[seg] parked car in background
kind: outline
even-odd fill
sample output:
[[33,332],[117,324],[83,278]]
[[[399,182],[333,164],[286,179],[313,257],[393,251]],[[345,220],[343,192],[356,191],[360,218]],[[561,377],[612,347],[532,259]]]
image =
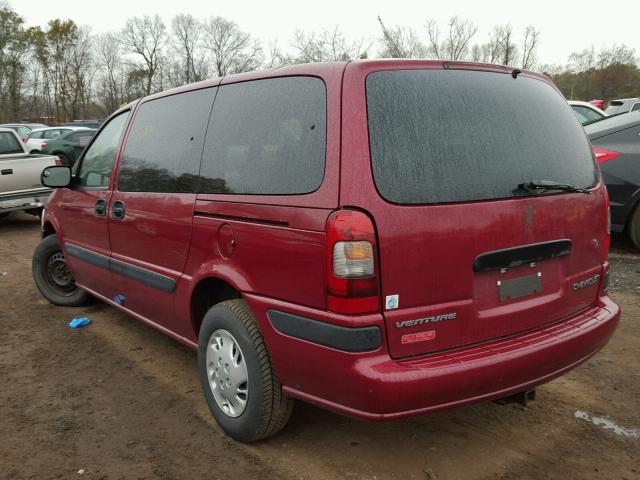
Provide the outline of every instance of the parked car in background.
[[[147,97],[116,111],[81,155],[77,168],[48,167],[43,174],[43,184],[57,188],[44,214],[42,239],[33,256],[33,276],[43,296],[56,305],[80,306],[91,294],[196,349],[204,398],[222,429],[236,440],[251,442],[273,435],[288,422],[295,398],[349,415],[372,420],[392,420],[515,395],[524,402],[536,386],[556,378],[590,358],[605,345],[619,323],[619,308],[607,294],[609,232],[606,191],[583,129],[547,76],[493,65],[409,60],[366,60],[298,65],[212,80]],[[46,269],[54,261],[61,269]]]
[[609,193],[611,214],[611,227],[614,232],[626,232],[635,246],[640,250],[640,112],[632,112],[628,114],[611,117],[585,127],[587,134],[590,139],[606,185]]
[[44,144],[48,144],[48,142],[68,132],[82,130],[91,130],[85,127],[46,127],[48,128],[35,129],[31,131],[26,140],[27,150],[31,153],[39,153],[42,149]]
[[610,116],[629,112],[634,111],[640,111],[640,98],[635,98],[619,99],[610,101],[605,111]]
[[568,102],[581,123],[583,125],[597,121],[608,116],[606,113],[588,102],[578,101],[569,100]]
[[33,129],[33,128],[27,125],[23,124],[1,124],[0,128],[9,128],[17,132],[18,136],[23,140],[28,136]]
[[41,152],[58,156],[63,164],[72,167],[75,163],[79,155],[89,143],[91,139],[95,134],[96,129],[83,129],[79,130],[74,130],[66,132],[51,140],[48,140],[41,144]]
[[103,121],[97,120],[73,120],[73,121],[65,123],[65,126],[72,126],[76,127],[80,126],[95,129],[97,129],[102,125]]
[[24,144],[15,130],[0,127],[0,217],[4,217],[11,212],[23,210],[33,214],[39,214],[52,190],[41,185],[40,176],[44,168],[57,164],[58,159],[54,156],[28,154]]
[[603,111],[605,110],[606,106],[604,100],[598,99],[593,99],[588,102]]

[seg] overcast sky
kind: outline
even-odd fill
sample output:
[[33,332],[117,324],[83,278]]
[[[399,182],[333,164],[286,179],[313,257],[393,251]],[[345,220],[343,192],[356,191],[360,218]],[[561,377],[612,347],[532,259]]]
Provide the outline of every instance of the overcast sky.
[[287,50],[294,30],[318,31],[339,26],[348,38],[357,39],[363,37],[372,41],[379,37],[380,31],[376,18],[380,14],[388,26],[401,25],[411,26],[425,39],[424,21],[431,18],[436,20],[443,26],[449,17],[456,15],[473,20],[480,27],[474,42],[485,41],[493,25],[511,23],[519,37],[526,25],[533,24],[541,31],[541,44],[537,53],[540,63],[566,63],[569,54],[595,45],[596,49],[618,43],[623,43],[635,49],[640,55],[640,0],[593,1],[538,0],[523,2],[519,0],[445,0],[437,1],[371,0],[358,2],[345,0],[318,0],[314,2],[287,0],[231,0],[223,1],[199,0],[9,0],[10,5],[26,19],[28,25],[45,25],[52,17],[71,18],[78,24],[90,26],[94,33],[120,29],[128,17],[158,14],[168,23],[176,13],[189,13],[201,19],[211,16],[222,16],[238,23],[243,30],[250,32],[267,44],[277,38],[279,47]]

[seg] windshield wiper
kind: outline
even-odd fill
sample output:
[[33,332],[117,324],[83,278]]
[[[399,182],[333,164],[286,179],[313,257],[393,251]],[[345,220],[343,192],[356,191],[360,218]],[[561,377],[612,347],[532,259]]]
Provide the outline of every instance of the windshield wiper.
[[514,193],[523,192],[538,192],[542,193],[546,191],[556,190],[574,193],[581,193],[590,194],[590,192],[587,188],[583,188],[548,180],[536,180],[519,184]]

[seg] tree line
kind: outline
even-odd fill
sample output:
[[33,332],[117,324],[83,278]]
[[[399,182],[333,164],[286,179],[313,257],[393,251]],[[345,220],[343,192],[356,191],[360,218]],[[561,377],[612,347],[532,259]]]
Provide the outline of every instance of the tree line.
[[45,28],[31,26],[6,3],[0,3],[0,122],[24,120],[41,121],[52,124],[78,118],[104,118],[124,103],[155,92],[209,78],[298,63],[351,60],[361,58],[424,58],[473,61],[508,65],[547,72],[568,98],[610,98],[640,94],[640,75],[635,51],[621,44],[597,52],[592,48],[571,55],[566,66],[544,65],[538,60],[538,49],[541,39],[540,31],[532,25],[518,33],[508,24],[495,26],[484,40],[479,40],[479,27],[471,20],[454,15],[444,25],[428,19],[422,31],[399,25],[389,26],[378,16],[379,38],[350,40],[338,27],[317,32],[294,31],[292,41],[284,49],[275,42],[266,46],[234,22],[219,16],[201,19],[189,14],[178,14],[167,23],[157,15],[128,18],[121,30],[94,35],[88,27],[77,25],[73,20],[51,19]]

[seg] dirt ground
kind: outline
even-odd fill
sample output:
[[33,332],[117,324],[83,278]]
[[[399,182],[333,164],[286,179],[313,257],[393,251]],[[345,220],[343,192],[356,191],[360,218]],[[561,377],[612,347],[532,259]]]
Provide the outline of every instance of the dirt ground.
[[[195,353],[139,322],[100,303],[81,309],[53,307],[40,297],[31,279],[31,255],[39,239],[38,219],[22,214],[0,220],[0,479],[51,478],[126,479],[150,478],[277,479],[640,479],[640,256],[617,238],[612,249],[612,296],[623,308],[622,324],[609,345],[589,362],[565,376],[539,388],[537,400],[528,406],[485,404],[392,423],[375,424],[347,418],[298,402],[290,425],[277,437],[256,445],[244,446],[226,438],[213,422],[203,398],[197,376]],[[578,410],[592,417],[605,417],[626,430],[627,436],[575,416]],[[67,321],[82,313],[94,321],[82,330],[69,330]]]

